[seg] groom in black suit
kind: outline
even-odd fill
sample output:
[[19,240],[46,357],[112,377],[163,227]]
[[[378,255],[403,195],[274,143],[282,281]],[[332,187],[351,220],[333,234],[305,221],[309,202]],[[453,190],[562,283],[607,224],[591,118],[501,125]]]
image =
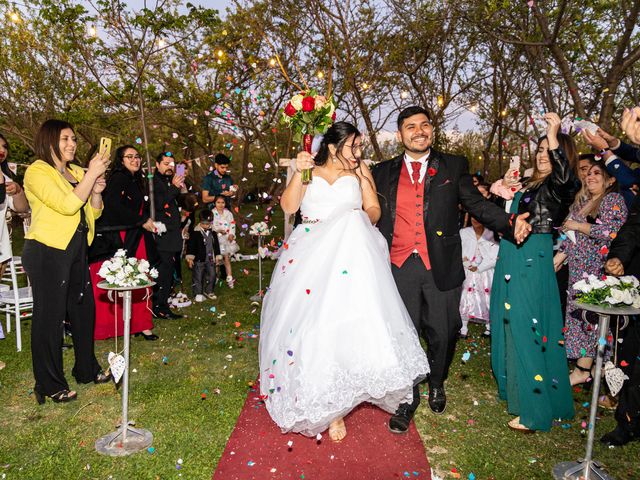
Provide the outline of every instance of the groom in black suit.
[[[393,275],[400,294],[419,335],[425,339],[431,372],[429,378],[429,406],[434,413],[442,414],[447,406],[444,385],[455,350],[457,334],[461,326],[459,307],[462,283],[465,277],[462,261],[461,246],[458,223],[458,205],[462,204],[468,212],[493,231],[515,236],[518,242],[522,241],[531,229],[525,220],[528,214],[517,216],[509,214],[484,198],[473,184],[466,158],[442,153],[431,149],[433,130],[428,113],[424,108],[413,106],[405,109],[399,114],[397,138],[404,146],[405,152],[397,157],[376,165],[372,171],[378,193],[382,214],[377,226],[389,244]],[[405,433],[420,401],[419,388],[415,385],[412,404],[402,404],[390,419],[389,428],[394,433]]]

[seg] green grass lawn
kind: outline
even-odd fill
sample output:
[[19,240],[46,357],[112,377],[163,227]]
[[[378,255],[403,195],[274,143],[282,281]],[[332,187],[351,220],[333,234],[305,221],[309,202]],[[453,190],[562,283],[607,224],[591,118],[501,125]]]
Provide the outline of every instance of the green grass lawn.
[[[101,456],[94,451],[95,439],[114,430],[120,415],[121,397],[112,384],[77,386],[70,375],[74,353],[65,351],[65,368],[71,387],[78,391],[78,400],[69,404],[54,404],[49,399],[44,406],[38,406],[33,396],[29,335],[30,321],[23,321],[23,352],[16,353],[14,332],[0,343],[0,359],[8,365],[0,373],[0,478],[17,479],[164,479],[174,478],[207,479],[211,477],[244,402],[249,386],[257,378],[257,339],[250,338],[251,334],[259,335],[259,310],[248,299],[257,291],[257,261],[234,263],[238,281],[235,289],[217,287],[218,300],[195,305],[183,310],[187,317],[180,320],[157,320],[155,331],[161,338],[157,343],[132,338],[130,388],[130,419],[154,433],[153,454],[146,451],[120,458]],[[589,393],[576,393],[576,419],[547,433],[524,435],[509,430],[505,424],[510,418],[503,403],[498,402],[489,362],[489,341],[481,336],[481,328],[472,325],[470,339],[459,343],[447,389],[449,402],[445,416],[433,415],[424,401],[415,419],[433,468],[443,478],[468,478],[472,472],[476,479],[550,479],[552,466],[561,461],[575,460],[584,454],[585,436],[580,423],[588,416]],[[596,444],[594,457],[603,462],[609,473],[618,479],[640,479],[640,442],[621,449],[608,449]],[[115,349],[113,340],[96,342],[96,352],[102,365],[106,365],[106,353]],[[597,437],[614,427],[613,412],[603,412],[596,433]],[[267,260],[265,278],[267,282],[274,263]],[[467,349],[471,354],[470,361],[462,364],[461,357]],[[183,461],[180,469],[176,468],[179,458]]]

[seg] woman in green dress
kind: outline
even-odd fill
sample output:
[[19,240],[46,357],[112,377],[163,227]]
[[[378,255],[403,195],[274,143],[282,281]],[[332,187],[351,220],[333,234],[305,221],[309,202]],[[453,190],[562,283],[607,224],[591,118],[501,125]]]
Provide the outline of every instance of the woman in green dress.
[[547,134],[539,140],[533,174],[522,181],[522,189],[515,194],[510,209],[512,213],[530,213],[531,234],[524,243],[517,245],[506,238],[501,241],[491,293],[490,311],[491,323],[491,356],[493,372],[496,379],[500,398],[507,401],[508,413],[517,416],[508,423],[509,428],[520,431],[550,430],[553,419],[569,419],[575,415],[563,338],[563,317],[553,263],[553,251],[554,233],[562,223],[575,194],[575,180],[570,162],[577,159],[575,144],[570,136],[559,133],[560,119],[556,113],[546,113]]

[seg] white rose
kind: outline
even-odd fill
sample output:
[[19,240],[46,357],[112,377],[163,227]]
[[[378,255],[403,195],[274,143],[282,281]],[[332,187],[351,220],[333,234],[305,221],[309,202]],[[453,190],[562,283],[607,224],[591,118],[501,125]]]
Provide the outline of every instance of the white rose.
[[131,258],[128,258],[128,263],[131,265],[135,265],[137,262],[137,258],[133,257],[129,257]]
[[302,109],[302,101],[304,97],[303,95],[299,94],[294,96],[291,100],[291,105],[298,111]]
[[157,269],[153,268],[149,271],[149,276],[155,279],[156,278],[158,277],[158,273]]
[[611,303],[616,303],[614,304],[622,303],[624,300],[624,292],[618,289],[612,288],[610,291],[610,296],[606,298],[610,298],[613,300],[609,302]]
[[115,280],[115,276],[113,275],[107,275],[105,278],[108,283],[110,284],[114,284]]
[[124,267],[124,272],[127,274],[133,273],[134,272],[134,268],[129,264]]
[[126,257],[126,250],[124,249],[118,249],[116,253],[115,252],[115,257]]
[[604,281],[598,280],[599,279],[594,279],[589,282],[593,288],[594,289],[599,289],[604,288],[607,286]]
[[606,276],[605,280],[604,281],[606,285],[611,286],[619,286],[620,284],[620,280],[617,278],[613,276]]
[[620,300],[617,299],[610,296],[609,296],[605,298],[605,302],[610,303],[608,304],[613,304],[613,305],[621,303]]
[[122,271],[120,271],[115,274],[115,278],[120,281],[124,280],[124,279],[126,276],[124,272]]
[[332,116],[335,111],[335,105],[332,101],[330,104],[330,109],[327,115],[330,117],[331,116]]
[[588,293],[589,292],[594,288],[584,280],[579,280],[581,281],[576,282],[573,286],[574,289],[584,293]]
[[315,109],[318,110],[322,109],[326,104],[327,103],[327,99],[325,96],[321,95],[317,95],[316,97],[315,95]]
[[630,290],[624,290],[622,293],[622,300],[624,304],[630,305],[633,303],[634,299],[634,298]]
[[142,273],[145,273],[149,271],[149,266],[150,268],[149,262],[145,260],[141,260],[138,265],[138,271]]
[[635,287],[639,287],[640,283],[636,277],[635,276],[627,275],[628,276],[623,276],[618,279],[623,283],[625,283],[633,285]]

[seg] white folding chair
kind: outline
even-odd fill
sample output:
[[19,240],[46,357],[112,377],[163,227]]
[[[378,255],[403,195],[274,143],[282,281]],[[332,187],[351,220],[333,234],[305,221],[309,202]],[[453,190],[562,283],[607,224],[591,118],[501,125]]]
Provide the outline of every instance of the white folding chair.
[[[17,351],[22,351],[21,326],[21,320],[32,316],[33,300],[31,287],[21,262],[21,257],[13,257],[7,261],[7,266],[2,276],[3,287],[0,287],[0,312],[4,312],[6,316],[7,333],[11,332],[11,318],[13,314],[15,319],[16,339]],[[27,286],[19,287],[18,278],[20,274],[25,275],[27,282]]]

